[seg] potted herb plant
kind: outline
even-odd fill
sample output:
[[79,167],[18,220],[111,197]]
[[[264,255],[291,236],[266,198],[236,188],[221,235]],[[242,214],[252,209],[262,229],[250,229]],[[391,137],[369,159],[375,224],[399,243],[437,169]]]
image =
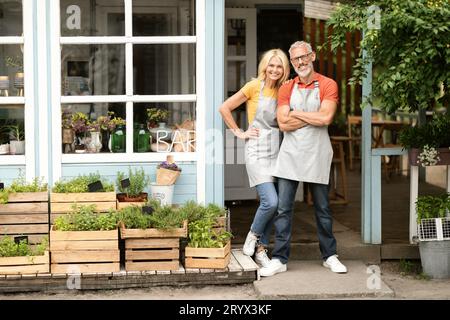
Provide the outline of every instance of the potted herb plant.
[[22,172],[20,172],[19,177],[13,180],[11,184],[0,191],[0,234],[14,236],[23,235],[27,236],[30,244],[39,244],[45,236],[48,236],[49,223],[48,216],[48,199],[47,184],[43,182],[43,179],[36,177],[31,182],[27,182]]
[[118,218],[116,210],[111,210],[107,213],[101,214],[96,213],[95,205],[79,205],[73,204],[72,210],[69,214],[58,217],[55,221],[50,233],[51,273],[74,273],[97,272],[116,272],[120,271],[120,255],[118,237]]
[[56,182],[52,189],[50,196],[50,200],[51,222],[60,215],[70,212],[72,204],[96,204],[95,210],[99,212],[107,212],[111,209],[116,209],[116,195],[114,191],[114,185],[105,179],[101,177],[99,173],[91,173],[86,175],[82,175],[69,179],[63,179]]
[[145,188],[147,188],[150,180],[149,176],[145,174],[145,170],[141,167],[140,169],[136,168],[133,171],[130,167],[128,171],[128,176],[125,175],[125,173],[119,171],[117,174],[116,183],[116,187],[119,192],[117,195],[118,204],[117,205],[118,209],[120,209],[124,206],[130,205],[128,204],[123,205],[122,203],[127,202],[131,202],[135,203],[138,202],[142,205],[147,201],[148,197],[148,193],[144,192]]
[[450,278],[450,193],[446,193],[438,196],[421,196],[416,200],[416,206],[418,229],[419,248],[423,272],[432,278]]
[[168,206],[160,206],[157,202],[149,203],[153,210],[151,214],[145,213],[141,207],[131,206],[119,210],[118,215],[120,223],[120,236],[125,242],[125,268],[127,271],[162,270],[179,270],[180,248],[180,238],[187,238],[187,221],[182,213],[176,209]]
[[167,122],[169,114],[169,111],[164,109],[158,108],[150,108],[146,110],[147,112],[147,125],[150,133],[152,137],[152,141],[156,141],[154,144],[160,145],[157,150],[164,150],[163,148],[159,148],[165,145],[160,141],[170,141],[172,136],[172,129],[167,127]]
[[48,237],[44,238],[40,244],[36,246],[31,246],[26,239],[15,241],[11,236],[4,236],[0,241],[0,275],[21,274],[26,274],[49,273],[49,262],[48,241]]

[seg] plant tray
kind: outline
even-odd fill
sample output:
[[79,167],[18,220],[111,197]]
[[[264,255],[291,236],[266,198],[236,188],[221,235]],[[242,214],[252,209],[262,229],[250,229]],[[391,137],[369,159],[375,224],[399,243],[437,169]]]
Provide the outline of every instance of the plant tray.
[[50,210],[51,214],[50,219],[52,224],[59,215],[70,213],[72,210],[72,206],[74,203],[80,205],[89,205],[94,204],[96,207],[96,212],[102,213],[107,212],[111,209],[116,209],[116,196],[115,192],[93,192],[89,193],[50,193]]
[[224,248],[201,248],[185,247],[185,267],[188,268],[213,269],[223,269],[227,267],[230,261],[230,254],[231,242],[229,241]]
[[55,231],[53,225],[50,234],[51,272],[54,273],[75,273],[98,272],[116,272],[120,271],[120,254],[118,240],[118,230],[104,231]]
[[23,274],[30,274],[45,273],[49,273],[49,252],[45,251],[44,255],[40,256],[10,257],[0,257],[0,275]]
[[28,193],[12,193],[8,195],[8,204],[0,204],[0,235],[8,235],[12,237],[23,235],[28,236],[28,240],[29,244],[36,244],[41,243],[43,237],[48,236],[49,230],[48,203],[48,192],[30,192]]

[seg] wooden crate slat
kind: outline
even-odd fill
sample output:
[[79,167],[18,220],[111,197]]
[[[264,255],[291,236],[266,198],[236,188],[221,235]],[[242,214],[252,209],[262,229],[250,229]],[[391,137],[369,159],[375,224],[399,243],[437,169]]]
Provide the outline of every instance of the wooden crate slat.
[[242,267],[244,271],[253,271],[259,269],[258,265],[257,265],[251,257],[244,255],[241,249],[233,249],[232,251],[234,256],[238,262]]
[[243,270],[242,266],[240,265],[234,256],[234,250],[231,251],[230,261],[228,267],[229,271],[232,272],[242,272]]
[[186,257],[185,262],[185,267],[188,268],[215,269],[223,269],[227,267],[229,263],[230,259],[230,253],[229,253],[223,258],[208,258]]
[[86,193],[50,193],[50,199],[51,203],[59,203],[64,202],[71,203],[76,202],[80,203],[87,202],[114,202],[114,207],[116,202],[116,192],[88,192]]
[[184,221],[182,228],[166,229],[158,229],[154,228],[144,229],[127,229],[121,224],[120,230],[120,234],[122,239],[137,238],[168,238],[187,237],[187,221]]
[[226,253],[230,251],[230,242],[228,242],[226,246],[222,248],[200,248],[186,247],[185,249],[185,253],[186,257],[224,257]]
[[76,240],[118,240],[118,233],[117,229],[106,231],[60,231],[54,230],[54,225],[50,233],[51,241],[56,240],[71,240],[69,241]]
[[163,271],[167,270],[172,271],[179,270],[179,263],[178,259],[173,261],[166,261],[144,262],[130,262],[126,261],[125,263],[125,267],[127,271],[144,271],[148,270]]
[[32,225],[0,225],[0,235],[9,234],[37,234],[48,233],[48,228],[49,230],[48,224],[34,224]]
[[8,196],[8,203],[14,203],[19,202],[17,203],[24,202],[47,202],[48,200],[48,192],[46,191],[44,192],[28,192],[14,193],[10,193]]
[[7,257],[0,257],[0,266],[16,266],[22,265],[43,264],[48,264],[49,262],[49,254],[47,250],[42,256],[29,256]]
[[80,262],[84,263],[91,262],[120,262],[120,250],[103,250],[99,251],[97,250],[95,251],[51,251],[51,263],[75,263]]
[[0,215],[0,224],[23,224],[44,223],[49,223],[49,220],[48,213],[41,213],[39,214],[4,214]]
[[160,260],[179,259],[179,249],[169,249],[167,250],[126,250],[125,254],[125,258],[127,261],[129,260],[133,261],[138,260]]
[[14,203],[0,204],[0,214],[12,214],[16,213],[20,214],[27,213],[48,213],[48,203],[44,202],[40,203],[36,203]]
[[76,273],[89,273],[112,272],[120,272],[120,263],[95,263],[93,264],[52,264],[50,269],[51,273],[69,273],[67,274]]
[[101,240],[89,241],[85,240],[67,241],[53,241],[50,235],[50,252],[56,251],[69,250],[113,250],[118,249],[118,240]]
[[73,210],[72,208],[73,204],[82,205],[95,205],[95,211],[98,212],[107,212],[111,209],[116,209],[116,203],[114,202],[78,202],[68,203],[70,202],[62,203],[53,203],[53,201],[50,205],[50,210],[52,215],[55,213],[61,213],[59,214],[69,213]]
[[10,266],[4,267],[0,266],[0,274],[4,275],[13,274],[28,274],[45,273],[49,273],[49,264],[47,263],[48,264],[36,265],[32,265],[14,266]]
[[125,248],[127,249],[131,249],[135,248],[139,249],[154,248],[179,248],[179,238],[149,238],[147,239],[129,239],[125,240]]

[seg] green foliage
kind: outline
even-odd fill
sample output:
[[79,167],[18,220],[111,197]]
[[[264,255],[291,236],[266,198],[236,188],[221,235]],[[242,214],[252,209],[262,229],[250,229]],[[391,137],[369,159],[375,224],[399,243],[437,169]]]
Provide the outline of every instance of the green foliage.
[[27,182],[24,175],[23,171],[20,170],[19,177],[12,182],[10,186],[0,190],[0,204],[4,204],[8,203],[9,194],[19,192],[43,192],[47,191],[47,183],[43,183],[43,177],[41,178],[37,177],[33,178],[31,182]]
[[444,218],[450,210],[450,193],[446,193],[438,196],[419,196],[416,201],[417,222],[420,223],[421,219],[436,218]]
[[91,173],[88,175],[80,175],[77,177],[67,181],[60,181],[56,182],[53,188],[53,192],[58,193],[81,193],[88,192],[88,185],[92,183],[97,181],[101,181],[103,186],[103,192],[114,192],[114,185],[103,179],[101,177],[99,173]]
[[41,243],[33,248],[33,247],[28,244],[26,240],[21,240],[19,243],[15,243],[14,239],[8,236],[4,236],[0,241],[0,257],[6,257],[29,256],[36,256],[43,255],[46,250],[48,250],[48,238],[44,237]]
[[116,185],[120,193],[126,193],[130,197],[136,197],[140,195],[148,185],[150,181],[150,176],[146,175],[144,170],[142,167],[139,169],[135,168],[134,171],[129,167],[128,174],[128,178],[130,182],[129,186],[125,188],[122,188],[121,181],[125,179],[125,174],[119,171],[117,174]]
[[118,211],[118,220],[122,222],[127,229],[146,229],[150,227],[149,215],[144,215],[141,208],[136,206],[128,206]]
[[95,213],[95,205],[82,205],[78,206],[74,204],[70,213],[59,217],[55,221],[55,230],[62,231],[100,231],[113,230],[117,228],[118,218],[117,212],[114,209],[105,214],[99,214]]
[[220,248],[225,246],[227,242],[231,239],[232,235],[230,232],[222,230],[218,232],[213,230],[214,220],[210,219],[203,219],[189,223],[188,232],[189,230],[189,240],[188,244],[190,247],[201,248]]
[[189,222],[193,222],[206,219],[209,220],[216,221],[217,218],[226,216],[226,209],[218,206],[215,204],[209,204],[205,207],[204,205],[198,204],[194,201],[190,200],[192,201],[187,201],[184,205],[179,208],[181,215],[185,217]]
[[169,115],[169,111],[164,109],[156,108],[148,108],[150,109],[146,109],[148,121],[149,122],[153,125],[154,125],[159,122],[162,122],[166,121]]
[[9,130],[9,134],[10,140],[23,141],[25,138],[25,134],[24,127],[23,123],[18,123],[16,124],[8,125],[7,124],[6,129]]
[[420,126],[413,126],[405,127],[400,133],[399,140],[403,147],[407,149],[414,148],[422,149],[426,145],[437,148],[450,146],[450,113],[443,114],[434,114],[432,120]]
[[[360,83],[365,74],[364,66],[371,60],[377,71],[373,78],[373,90],[372,97],[380,98],[382,108],[390,113],[400,109],[414,111],[421,109],[425,110],[435,103],[448,106],[450,98],[449,86],[450,72],[450,2],[446,0],[406,0],[402,1],[394,0],[352,0],[338,6],[326,23],[334,28],[329,40],[334,51],[339,47],[345,47],[346,34],[357,30],[362,31],[364,37],[360,44],[361,51],[353,70],[353,77],[350,81]],[[373,27],[374,15],[368,9],[370,5],[374,5],[381,9],[379,29]],[[363,57],[363,49],[367,53]]]
[[154,211],[149,217],[149,222],[153,228],[161,229],[165,229],[178,228],[182,227],[185,219],[183,215],[179,211],[179,210],[170,206],[161,206]]

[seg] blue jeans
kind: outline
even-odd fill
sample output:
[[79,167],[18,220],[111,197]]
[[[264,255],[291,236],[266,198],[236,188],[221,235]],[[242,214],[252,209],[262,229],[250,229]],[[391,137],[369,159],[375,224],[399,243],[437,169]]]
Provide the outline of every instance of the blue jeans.
[[267,182],[255,186],[258,193],[260,200],[260,204],[255,214],[253,222],[250,229],[256,235],[260,236],[259,244],[266,247],[269,245],[270,235],[273,223],[273,219],[277,210],[278,202],[277,187],[277,183]]
[[[275,229],[275,244],[271,257],[279,259],[282,263],[287,264],[290,253],[290,245],[292,229],[292,219],[295,196],[299,181],[278,178],[278,188],[279,194],[278,213],[275,217],[274,221]],[[314,202],[317,230],[319,241],[319,246],[323,260],[336,253],[336,241],[332,232],[332,219],[329,204],[328,194],[329,186],[323,184],[309,183]]]

